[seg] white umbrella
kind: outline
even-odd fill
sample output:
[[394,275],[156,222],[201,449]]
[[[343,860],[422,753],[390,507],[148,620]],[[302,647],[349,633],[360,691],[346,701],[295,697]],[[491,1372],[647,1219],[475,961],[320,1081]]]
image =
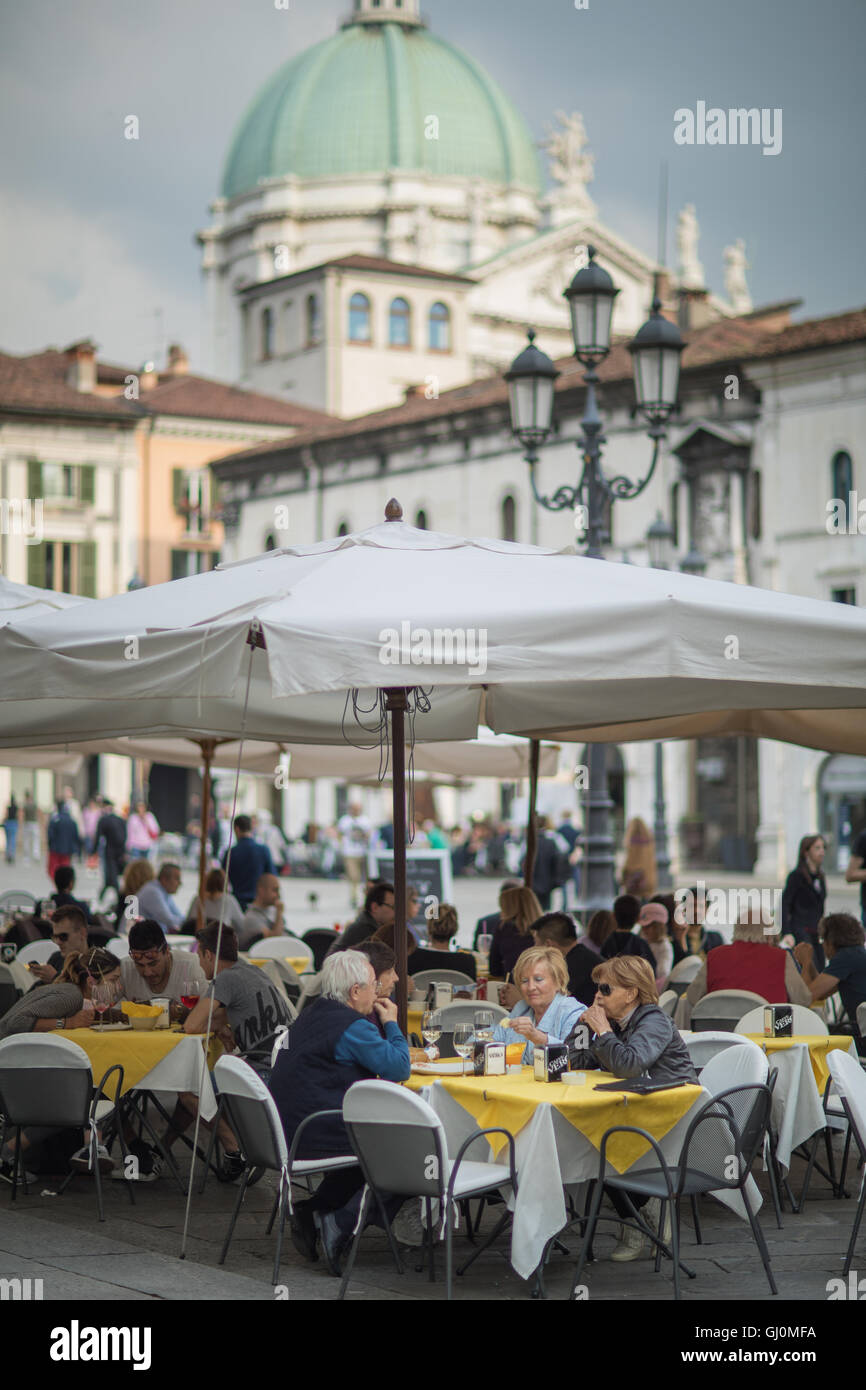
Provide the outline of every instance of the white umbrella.
[[0,625],[10,621],[37,615],[38,613],[53,610],[62,610],[91,601],[80,597],[13,582],[0,574]]
[[[657,570],[640,570],[530,546],[417,531],[396,519],[353,536],[277,551],[204,574],[0,628],[0,743],[65,742],[90,735],[169,734],[324,743],[361,742],[347,701],[355,689],[373,730],[390,718],[394,782],[395,874],[399,915],[403,908],[404,730],[407,713],[418,740],[471,738],[480,722],[497,730],[536,736],[585,725],[736,710],[861,710],[866,708],[866,613],[861,609]],[[34,677],[44,698],[33,700]]]

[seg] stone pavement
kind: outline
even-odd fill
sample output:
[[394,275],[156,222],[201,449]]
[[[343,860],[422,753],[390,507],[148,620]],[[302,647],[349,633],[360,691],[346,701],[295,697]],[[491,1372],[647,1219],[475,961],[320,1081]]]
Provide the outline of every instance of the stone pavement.
[[[185,1198],[169,1178],[137,1188],[133,1207],[119,1183],[106,1183],[106,1222],[98,1223],[91,1178],[77,1177],[62,1197],[44,1195],[52,1181],[44,1178],[12,1207],[9,1187],[0,1184],[0,1279],[42,1278],[44,1300],[119,1301],[186,1300],[211,1301],[335,1300],[339,1286],[321,1263],[306,1264],[286,1238],[278,1292],[271,1285],[274,1239],[265,1233],[277,1180],[268,1175],[247,1193],[225,1267],[217,1263],[237,1189],[209,1181],[205,1194],[193,1198],[186,1260],[179,1260]],[[854,1215],[859,1179],[849,1166],[849,1200],[834,1201],[824,1179],[816,1174],[803,1214],[785,1213],[783,1231],[776,1228],[763,1173],[758,1180],[766,1199],[760,1215],[779,1289],[779,1300],[772,1298],[749,1228],[711,1199],[702,1201],[703,1246],[695,1245],[689,1214],[683,1215],[684,1260],[697,1274],[694,1280],[683,1279],[683,1301],[776,1304],[782,1299],[825,1304],[829,1279],[839,1277]],[[438,1250],[436,1283],[417,1270],[417,1254],[410,1251],[402,1278],[394,1267],[382,1233],[371,1230],[364,1239],[348,1295],[349,1300],[444,1300],[443,1249]],[[597,1241],[597,1258],[583,1277],[590,1301],[671,1300],[670,1270],[656,1274],[648,1257],[622,1267],[604,1258],[613,1245],[612,1226]],[[455,1285],[458,1299],[529,1301],[531,1287],[516,1276],[499,1251],[501,1245],[485,1253]],[[580,1242],[576,1231],[567,1230],[562,1237],[570,1255],[553,1254],[546,1278],[549,1299],[567,1299]],[[461,1234],[455,1245],[457,1263],[469,1248]],[[494,1207],[485,1214],[482,1230],[487,1230],[500,1212]],[[803,1166],[795,1159],[794,1186],[797,1191]],[[863,1230],[860,1265],[866,1265],[866,1234]]]

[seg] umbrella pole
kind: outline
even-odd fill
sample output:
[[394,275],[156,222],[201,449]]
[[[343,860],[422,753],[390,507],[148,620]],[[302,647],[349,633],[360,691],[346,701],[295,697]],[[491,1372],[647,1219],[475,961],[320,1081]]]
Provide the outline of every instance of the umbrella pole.
[[216,745],[216,740],[202,740],[199,745],[201,750],[203,762],[203,780],[200,837],[199,872],[197,918],[199,930],[204,926],[204,886],[208,857],[207,850],[211,793],[211,765]]
[[540,745],[539,739],[530,739],[530,780],[524,876],[524,885],[531,888],[536,855],[537,841],[536,814]]
[[406,809],[405,786],[405,714],[408,708],[407,690],[403,688],[387,689],[386,709],[390,714],[391,726],[392,788],[392,806],[394,853],[394,889],[395,907],[394,940],[398,976],[397,993],[398,1021],[402,1031],[407,1034],[407,961],[408,955],[406,917],[407,900],[406,881]]

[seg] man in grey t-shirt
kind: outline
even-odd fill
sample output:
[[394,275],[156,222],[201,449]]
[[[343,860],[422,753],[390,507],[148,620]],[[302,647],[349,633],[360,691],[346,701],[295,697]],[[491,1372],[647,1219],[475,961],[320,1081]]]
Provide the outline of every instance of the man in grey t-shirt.
[[[238,961],[237,935],[230,927],[222,926],[219,961],[216,956],[217,927],[214,923],[197,932],[200,962],[207,978],[213,981],[212,991],[215,1000],[212,1029],[216,1032],[228,1025],[242,1057],[259,1073],[265,1075],[270,1072],[270,1055],[279,1029],[289,1026],[292,1018],[286,998],[259,967]],[[184,1026],[187,1033],[202,1033],[207,1029],[210,999],[204,995],[191,1012]]]

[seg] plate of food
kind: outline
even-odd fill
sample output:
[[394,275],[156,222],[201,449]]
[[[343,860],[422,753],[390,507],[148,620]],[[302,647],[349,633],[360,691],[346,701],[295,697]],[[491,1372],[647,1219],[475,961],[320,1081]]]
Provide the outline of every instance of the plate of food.
[[471,1063],[464,1062],[462,1058],[447,1058],[434,1061],[413,1062],[412,1069],[413,1073],[448,1076],[459,1075],[465,1071],[468,1076],[472,1074]]

